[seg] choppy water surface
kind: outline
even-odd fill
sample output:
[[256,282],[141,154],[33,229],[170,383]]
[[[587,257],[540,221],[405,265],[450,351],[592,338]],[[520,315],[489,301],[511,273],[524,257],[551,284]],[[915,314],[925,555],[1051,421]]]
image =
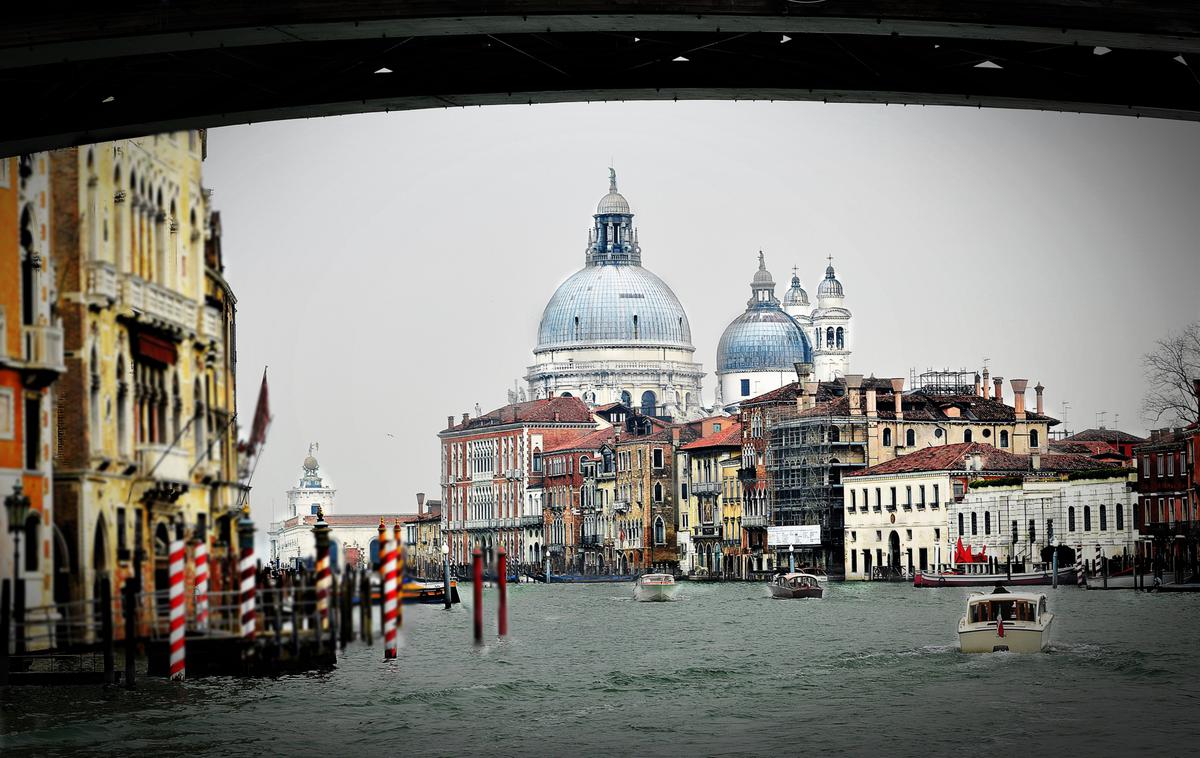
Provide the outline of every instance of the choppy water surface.
[[[960,655],[955,632],[967,589],[918,590],[904,585],[831,584],[823,601],[771,601],[762,585],[684,585],[679,603],[633,603],[631,585],[524,585],[510,588],[510,638],[475,649],[467,608],[407,607],[402,657],[385,665],[381,646],[353,645],[333,671],[268,680],[207,679],[175,685],[143,678],[137,690],[16,688],[4,693],[0,743],[7,754],[309,755],[626,754],[959,754],[995,755],[1001,750],[1121,753],[1134,748],[1172,755],[1195,751],[1200,709],[1200,663],[1197,658],[1200,595],[1152,595],[1127,591],[1048,590],[1056,620],[1054,646],[1044,655]],[[494,594],[486,595],[489,634],[494,635]]]

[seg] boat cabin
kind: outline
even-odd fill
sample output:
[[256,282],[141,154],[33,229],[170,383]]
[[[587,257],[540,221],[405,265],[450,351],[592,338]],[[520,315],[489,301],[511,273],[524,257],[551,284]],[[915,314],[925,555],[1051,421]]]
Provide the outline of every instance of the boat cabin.
[[987,595],[973,595],[969,600],[968,623],[986,623],[996,621],[1001,618],[1006,621],[1022,621],[1035,622],[1048,610],[1045,595],[1019,594],[998,592]]

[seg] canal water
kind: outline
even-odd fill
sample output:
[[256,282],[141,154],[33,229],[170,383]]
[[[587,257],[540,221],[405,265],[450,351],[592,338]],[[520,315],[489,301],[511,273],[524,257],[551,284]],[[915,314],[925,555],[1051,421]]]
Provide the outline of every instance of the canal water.
[[381,646],[353,645],[332,671],[267,680],[207,679],[175,685],[143,678],[137,690],[11,688],[2,694],[2,755],[304,755],[308,756],[445,755],[750,755],[814,753],[824,755],[1031,755],[1196,754],[1200,737],[1200,664],[1196,655],[1200,596],[1046,588],[1056,617],[1054,646],[1044,655],[960,655],[954,633],[968,590],[921,590],[898,584],[831,584],[824,600],[770,600],[761,584],[684,584],[678,603],[633,603],[631,584],[617,585],[523,585],[510,588],[510,638],[495,642],[494,592],[485,595],[489,644],[475,649],[467,607],[406,607],[404,644],[398,661],[383,663]]

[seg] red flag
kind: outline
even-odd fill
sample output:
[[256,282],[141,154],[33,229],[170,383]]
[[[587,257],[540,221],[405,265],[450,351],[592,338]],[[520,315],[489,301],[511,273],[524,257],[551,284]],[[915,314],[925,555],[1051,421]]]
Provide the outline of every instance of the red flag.
[[265,367],[257,402],[250,435],[247,446],[250,455],[256,454],[258,449],[265,441],[268,428],[272,419],[269,408],[269,395]]
[[1002,615],[998,621],[997,627],[997,631],[998,637],[1003,638],[1005,635]]

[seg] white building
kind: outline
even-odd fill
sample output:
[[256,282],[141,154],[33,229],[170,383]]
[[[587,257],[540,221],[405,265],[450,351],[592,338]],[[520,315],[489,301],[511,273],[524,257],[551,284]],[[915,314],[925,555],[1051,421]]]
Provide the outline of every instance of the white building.
[[268,530],[271,561],[285,567],[311,563],[315,558],[316,548],[313,530],[320,510],[331,531],[331,566],[338,570],[347,565],[366,566],[378,560],[378,528],[382,520],[388,531],[388,540],[393,539],[395,523],[406,524],[415,517],[409,514],[340,514],[334,501],[335,489],[326,485],[321,475],[313,444],[302,464],[303,472],[297,485],[287,491],[287,509],[282,520],[272,522]]
[[528,368],[526,379],[532,399],[574,395],[590,405],[618,402],[641,409],[646,415],[697,416],[701,405],[702,366],[695,362],[687,313],[668,285],[641,265],[641,252],[629,204],[617,190],[616,175],[610,168],[610,188],[597,207],[583,267],[560,285],[546,306],[540,324],[534,364]]
[[1104,467],[1093,458],[1077,455],[1015,455],[981,443],[960,443],[921,450],[846,476],[844,486],[846,579],[871,579],[876,569],[912,571],[953,565],[958,541],[973,554],[985,554],[996,571],[1003,571],[1008,559],[1027,566],[1050,561],[1054,544],[1060,545],[1060,564],[1072,563],[1078,550],[1086,561],[1094,558],[1098,549],[1107,558],[1131,557],[1136,539],[1132,511],[1135,495],[1127,487],[1128,470]]
[[745,311],[726,327],[717,347],[717,407],[733,412],[742,400],[758,396],[794,381],[796,376],[795,363],[813,363],[813,354],[807,334],[800,324],[784,310],[774,293],[775,283],[765,264],[764,256],[760,250],[758,268],[751,282],[752,297],[748,300]]
[[847,374],[850,368],[851,340],[851,312],[844,306],[844,291],[841,283],[836,277],[831,261],[826,270],[824,279],[818,287],[817,307],[811,312],[811,321],[814,337],[814,380],[819,381],[832,381]]

